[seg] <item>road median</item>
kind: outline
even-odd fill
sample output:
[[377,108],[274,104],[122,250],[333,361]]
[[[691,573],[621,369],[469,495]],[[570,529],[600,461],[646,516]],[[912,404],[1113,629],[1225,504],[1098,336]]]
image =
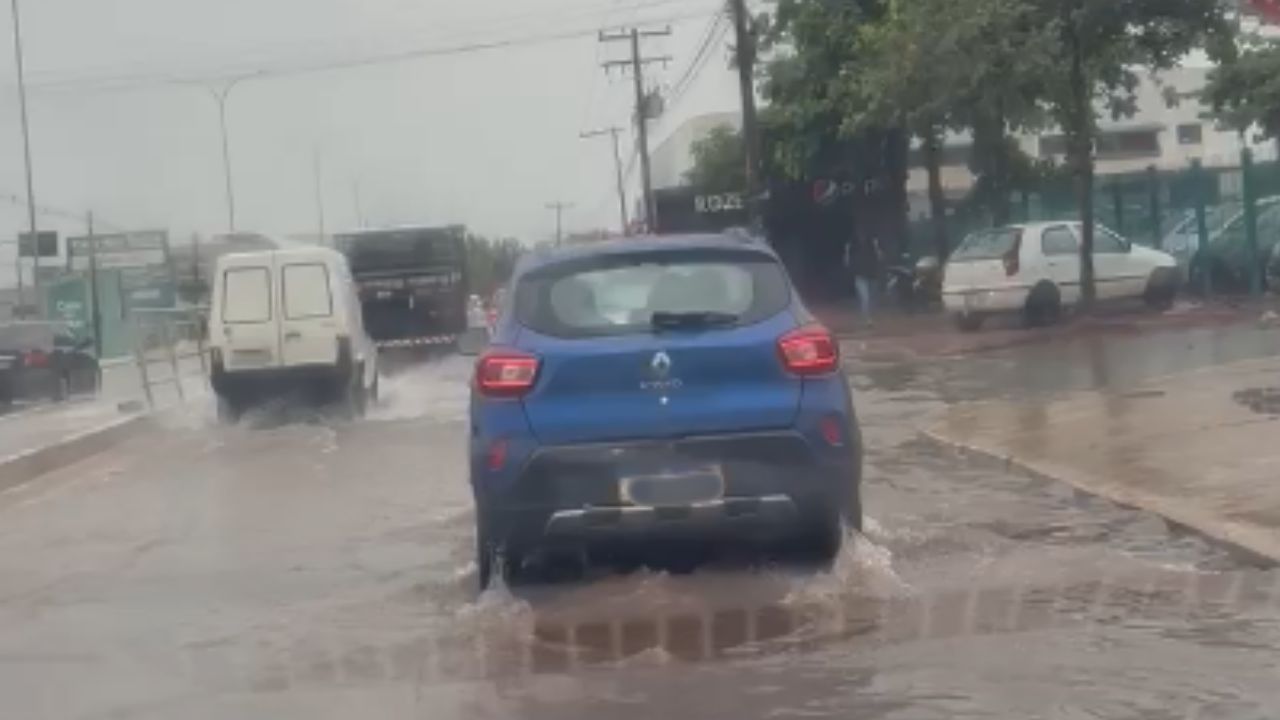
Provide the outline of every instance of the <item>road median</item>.
[[1200,370],[1117,391],[1091,391],[1051,397],[979,402],[948,407],[922,432],[926,438],[1006,469],[1036,478],[1060,482],[1120,504],[1141,508],[1254,555],[1280,562],[1280,459],[1280,359],[1270,358]]
[[[73,426],[56,438],[43,439],[32,446],[0,455],[0,492],[23,485],[41,476],[81,461],[107,450],[141,432],[151,424],[151,415],[139,413],[104,419],[90,425]],[[48,418],[39,417],[30,419],[9,418],[8,423],[28,421],[45,422]]]

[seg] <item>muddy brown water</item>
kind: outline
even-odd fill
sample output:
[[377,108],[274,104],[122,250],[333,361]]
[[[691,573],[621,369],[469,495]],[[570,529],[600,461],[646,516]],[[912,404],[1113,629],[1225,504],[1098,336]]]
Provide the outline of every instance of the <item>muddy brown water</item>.
[[[385,400],[366,421],[347,425],[320,418],[254,418],[233,429],[212,425],[207,409],[173,421],[171,428],[0,499],[0,716],[67,718],[351,718],[848,717],[1259,718],[1280,714],[1280,610],[1275,569],[1144,514],[1059,487],[977,467],[920,439],[918,429],[943,403],[1062,389],[1165,371],[1170,362],[1145,359],[1168,340],[1147,347],[1016,351],[969,360],[865,361],[846,353],[867,440],[866,535],[853,538],[831,570],[720,559],[688,576],[647,569],[623,575],[596,568],[583,578],[477,593],[464,462],[466,361],[453,357],[404,373],[384,387]],[[1215,363],[1226,350],[1189,352]]]

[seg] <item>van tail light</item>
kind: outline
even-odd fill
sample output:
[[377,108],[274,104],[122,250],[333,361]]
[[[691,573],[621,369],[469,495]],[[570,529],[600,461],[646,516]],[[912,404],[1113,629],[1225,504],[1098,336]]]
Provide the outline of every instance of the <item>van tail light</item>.
[[30,368],[44,368],[49,366],[50,362],[50,356],[42,350],[31,350],[23,354],[23,366]]
[[482,355],[477,362],[475,373],[475,387],[484,395],[491,397],[520,397],[530,391],[534,385],[539,367],[539,361],[535,356],[517,351],[503,350],[493,350]]
[[839,366],[839,358],[838,345],[829,331],[821,325],[814,324],[805,326],[787,333],[778,340],[778,351],[785,369],[790,373],[801,376],[813,376],[826,374],[836,371]]

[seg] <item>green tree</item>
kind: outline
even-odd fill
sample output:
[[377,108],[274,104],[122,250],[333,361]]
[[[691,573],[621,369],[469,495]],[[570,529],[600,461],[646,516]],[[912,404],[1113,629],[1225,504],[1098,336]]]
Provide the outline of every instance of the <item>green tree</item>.
[[684,178],[685,182],[706,193],[746,192],[745,155],[742,134],[727,124],[715,127],[704,137],[694,142],[691,147],[693,165]]
[[523,254],[524,248],[518,241],[511,238],[493,239],[475,235],[468,235],[465,242],[466,250],[466,265],[472,293],[488,296],[509,280],[519,257]]
[[1139,68],[1153,72],[1171,67],[1195,47],[1221,44],[1208,41],[1229,33],[1220,0],[1022,0],[1034,8],[1045,32],[1043,51],[1050,61],[1045,67],[1045,103],[1054,122],[1063,130],[1067,140],[1067,165],[1073,173],[1083,231],[1081,245],[1081,273],[1082,307],[1090,307],[1096,298],[1093,261],[1095,160],[1094,155],[1099,108],[1116,118],[1133,115]]
[[1256,127],[1266,137],[1280,141],[1280,42],[1264,41],[1242,50],[1238,55],[1220,64],[1210,72],[1209,81],[1203,92],[1203,99],[1213,110],[1215,116],[1226,125],[1242,133]]

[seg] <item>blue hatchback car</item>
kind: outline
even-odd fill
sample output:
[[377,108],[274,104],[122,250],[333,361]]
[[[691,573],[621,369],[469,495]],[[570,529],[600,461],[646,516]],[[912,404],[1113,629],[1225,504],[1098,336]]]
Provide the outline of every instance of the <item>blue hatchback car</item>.
[[861,435],[834,337],[813,319],[796,294],[778,257],[764,242],[728,235],[628,239],[531,254],[518,265],[489,349],[477,360],[471,395],[470,475],[476,506],[477,561],[482,588],[498,566],[515,573],[534,550],[546,547],[598,548],[614,543],[675,540],[707,544],[761,539],[799,545],[824,560],[836,556],[847,528],[861,529]]

